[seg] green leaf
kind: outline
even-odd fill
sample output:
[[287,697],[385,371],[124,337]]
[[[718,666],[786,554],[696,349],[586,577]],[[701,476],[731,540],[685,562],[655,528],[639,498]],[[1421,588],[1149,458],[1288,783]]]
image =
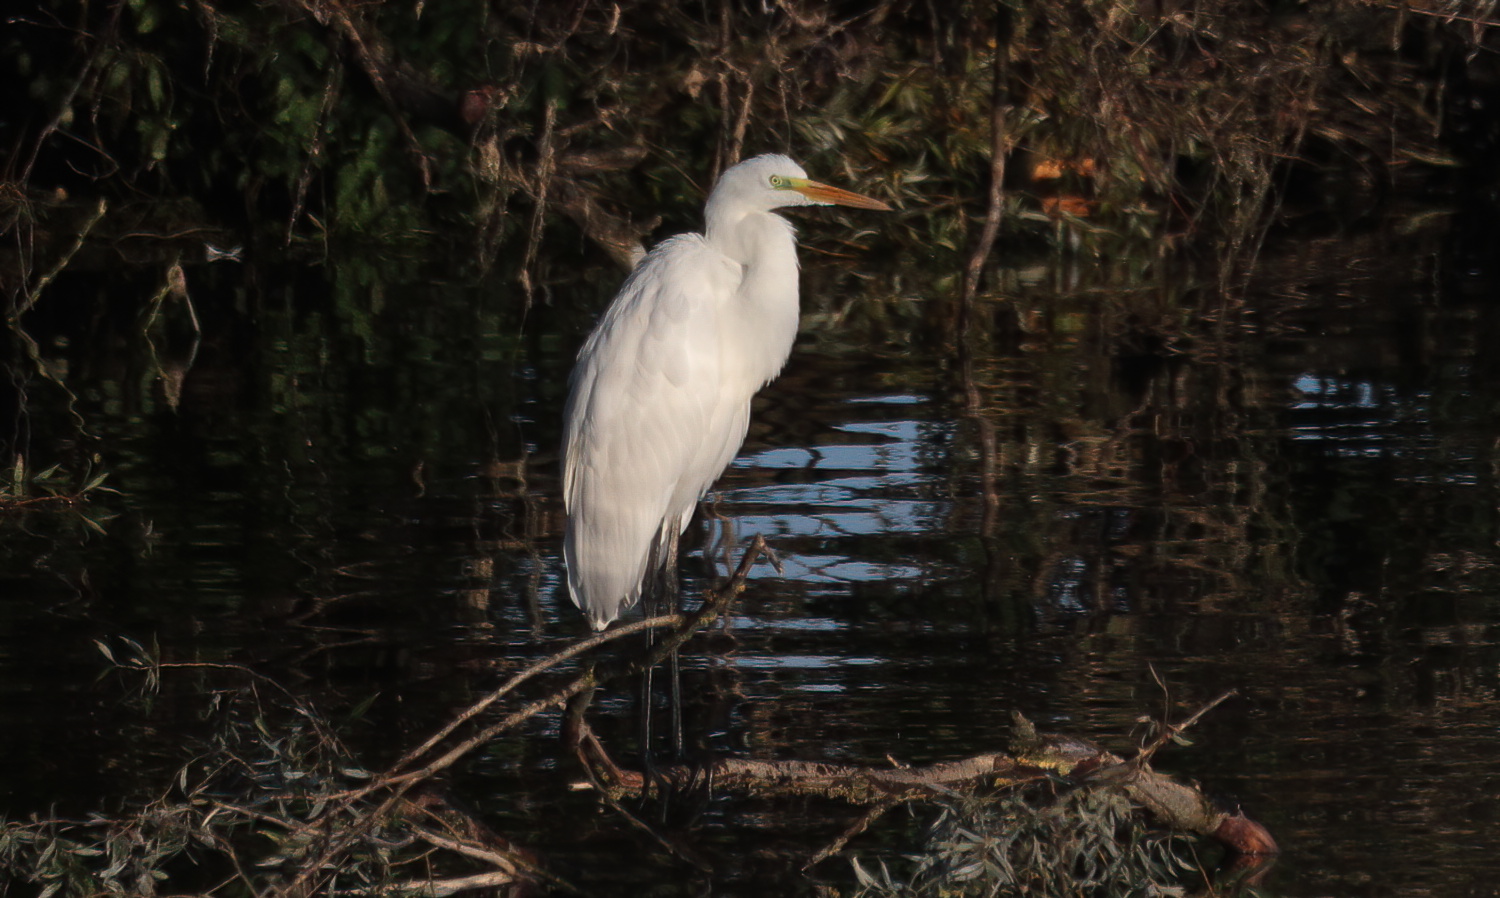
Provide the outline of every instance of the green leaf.
[[165,94],[163,70],[157,61],[153,59],[144,66],[147,85],[147,91],[151,104],[155,108],[160,109],[165,106]]
[[155,30],[159,22],[159,14],[155,3],[142,2],[131,4],[135,7],[136,17],[136,31],[140,34],[148,34]]

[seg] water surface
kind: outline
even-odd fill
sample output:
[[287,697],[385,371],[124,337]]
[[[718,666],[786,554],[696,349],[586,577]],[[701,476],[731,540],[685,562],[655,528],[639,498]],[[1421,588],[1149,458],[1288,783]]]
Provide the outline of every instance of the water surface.
[[[965,352],[923,326],[948,299],[907,272],[859,278],[815,259],[808,263],[805,331],[784,375],[757,400],[749,438],[693,531],[683,572],[690,597],[716,579],[750,536],[765,535],[781,563],[759,563],[726,631],[686,655],[689,739],[704,750],[753,756],[920,763],[1003,749],[1013,708],[1050,728],[1126,751],[1141,737],[1141,715],[1184,715],[1229,688],[1240,692],[1158,762],[1268,825],[1286,852],[1268,886],[1284,895],[1482,894],[1499,876],[1500,750],[1496,380],[1488,349],[1500,340],[1493,261],[1475,261],[1445,217],[1413,233],[1282,240],[1268,247],[1247,289],[1227,301],[1189,271],[1096,270],[1062,258],[1051,268],[999,272],[1004,291],[983,299]],[[158,792],[202,721],[206,678],[169,684],[148,711],[121,700],[129,685],[107,675],[92,641],[128,635],[172,659],[241,661],[285,683],[335,717],[374,698],[350,738],[375,764],[415,741],[513,671],[586,632],[562,587],[557,441],[570,361],[616,274],[555,291],[520,316],[520,292],[507,282],[452,282],[441,265],[413,262],[371,274],[248,260],[187,268],[204,334],[172,407],[161,374],[170,334],[150,339],[134,314],[157,273],[68,272],[26,322],[73,398],[37,378],[27,385],[23,445],[35,461],[93,455],[118,493],[98,497],[102,534],[63,514],[8,518],[0,551],[0,675],[4,814],[77,813]],[[565,785],[576,776],[558,750],[554,716],[465,769],[452,786],[505,832],[589,885],[655,887],[689,877]],[[824,808],[778,812],[717,799],[696,837],[723,862],[716,889],[787,889],[800,851],[832,838],[846,821]],[[630,756],[632,701],[628,691],[597,698],[599,731]],[[899,824],[854,849],[897,851],[913,829]],[[100,302],[114,318],[73,315]]]

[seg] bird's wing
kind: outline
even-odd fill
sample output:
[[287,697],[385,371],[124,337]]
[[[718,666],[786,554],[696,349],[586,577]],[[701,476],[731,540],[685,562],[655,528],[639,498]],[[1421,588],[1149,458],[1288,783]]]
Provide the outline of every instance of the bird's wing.
[[603,626],[636,601],[648,565],[652,540],[667,522],[681,531],[698,499],[724,467],[723,445],[743,439],[749,396],[738,384],[725,385],[722,347],[726,313],[741,278],[741,267],[707,246],[697,234],[664,241],[633,272],[579,354],[566,413],[564,496],[569,515],[565,549],[571,595],[597,626]]

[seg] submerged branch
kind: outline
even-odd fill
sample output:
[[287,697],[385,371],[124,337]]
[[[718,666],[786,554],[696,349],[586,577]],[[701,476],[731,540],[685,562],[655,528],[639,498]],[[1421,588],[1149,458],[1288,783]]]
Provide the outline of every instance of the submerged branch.
[[[685,794],[708,787],[764,798],[819,797],[875,807],[875,813],[839,838],[840,845],[893,804],[944,798],[958,792],[1009,790],[1063,776],[1076,787],[1118,789],[1166,829],[1211,837],[1241,855],[1277,854],[1276,844],[1264,827],[1249,818],[1217,809],[1201,791],[1151,769],[1144,754],[1129,760],[1080,740],[1037,734],[1028,721],[1015,714],[1017,734],[1009,752],[996,752],[918,767],[880,767],[804,761],[720,758],[701,765],[674,765],[655,768],[650,775],[618,767],[590,731],[579,743],[594,785],[605,790],[612,803],[623,797],[639,797],[663,786]],[[1177,735],[1228,695],[1219,698],[1170,731]],[[830,856],[835,849],[819,852],[819,857]]]

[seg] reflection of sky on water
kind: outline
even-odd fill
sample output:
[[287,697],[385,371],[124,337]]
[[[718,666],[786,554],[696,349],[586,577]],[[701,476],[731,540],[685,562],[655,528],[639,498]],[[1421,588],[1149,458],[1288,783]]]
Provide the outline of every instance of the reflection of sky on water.
[[824,583],[870,581],[886,582],[903,579],[918,579],[924,570],[918,565],[886,564],[861,560],[852,560],[844,556],[814,555],[800,555],[778,552],[782,570],[778,573],[774,567],[767,563],[754,565],[749,576],[753,579],[765,578],[794,580],[810,583]]
[[[869,535],[881,533],[920,533],[933,526],[937,511],[932,503],[903,500],[877,499],[862,499],[835,503],[811,503],[819,506],[816,513],[805,510],[756,514],[733,511],[725,506],[726,513],[732,513],[741,534],[750,539],[755,535],[774,536],[814,536]],[[795,491],[783,491],[782,501],[788,504],[797,503]],[[757,494],[755,504],[773,504]],[[724,502],[738,504],[744,501],[739,495]]]
[[936,482],[936,476],[922,473],[894,472],[889,474],[869,476],[859,475],[824,479],[811,483],[778,483],[748,488],[720,490],[721,500],[742,503],[764,502],[770,504],[792,503],[833,505],[853,500],[862,494],[882,490],[893,493],[895,487],[922,487]]
[[[1329,444],[1331,451],[1343,456],[1376,456],[1409,449],[1410,426],[1427,427],[1431,395],[1423,390],[1403,397],[1390,385],[1323,375],[1304,374],[1294,379],[1293,386],[1300,396],[1288,404],[1297,419],[1312,419],[1290,427],[1291,438],[1300,441],[1315,441]],[[1399,435],[1405,445],[1398,447],[1391,444]]]
[[731,613],[730,629],[743,634],[764,630],[812,634],[835,633],[848,629],[848,624],[825,616],[807,615],[776,622],[773,626],[760,618]]
[[909,405],[924,404],[930,401],[929,397],[921,395],[909,394],[893,394],[867,397],[850,397],[843,400],[846,404],[854,405],[863,404],[898,405]]
[[845,432],[886,436],[891,442],[868,444],[835,444],[812,447],[778,447],[743,455],[732,463],[735,468],[844,470],[867,471],[914,471],[923,468],[920,452],[923,440],[923,427],[916,421],[839,424],[834,429]]
[[808,693],[843,693],[862,686],[867,678],[871,676],[868,672],[858,676],[853,684],[846,682],[845,672],[852,668],[890,667],[891,659],[857,655],[840,655],[774,652],[770,653],[742,653],[726,658],[734,668],[745,671],[778,672],[795,672],[796,676],[780,683],[780,689]]
[[[1433,394],[1426,390],[1400,391],[1394,384],[1307,373],[1297,376],[1292,385],[1299,395],[1287,405],[1292,414],[1289,436],[1297,442],[1318,444],[1336,458],[1400,459],[1421,463],[1424,467],[1398,479],[1413,482],[1441,482],[1456,485],[1475,485],[1479,478],[1474,468],[1481,460],[1458,444],[1438,445],[1434,432],[1442,426],[1432,420]],[[1438,471],[1433,466],[1440,461],[1446,470]]]
[[729,657],[735,666],[746,669],[836,669],[854,666],[874,666],[889,663],[887,659],[870,657],[835,655],[799,655],[795,654],[753,655],[742,654]]
[[[733,462],[734,470],[790,472],[778,475],[778,482],[735,487],[733,475],[718,493],[720,513],[731,519],[741,546],[757,535],[766,537],[780,555],[781,572],[764,563],[752,568],[752,578],[773,578],[818,584],[919,579],[924,574],[920,565],[859,559],[833,551],[844,537],[927,534],[941,527],[946,505],[930,498],[941,482],[932,470],[934,458],[941,457],[934,444],[947,443],[952,426],[904,418],[897,420],[864,420],[829,423],[831,431],[877,437],[877,442],[807,446],[782,446],[746,453]],[[873,407],[917,405],[928,401],[925,397],[899,395],[847,399],[843,406],[863,416]],[[817,549],[797,553],[797,538],[817,538]],[[800,473],[807,482],[786,482]]]

